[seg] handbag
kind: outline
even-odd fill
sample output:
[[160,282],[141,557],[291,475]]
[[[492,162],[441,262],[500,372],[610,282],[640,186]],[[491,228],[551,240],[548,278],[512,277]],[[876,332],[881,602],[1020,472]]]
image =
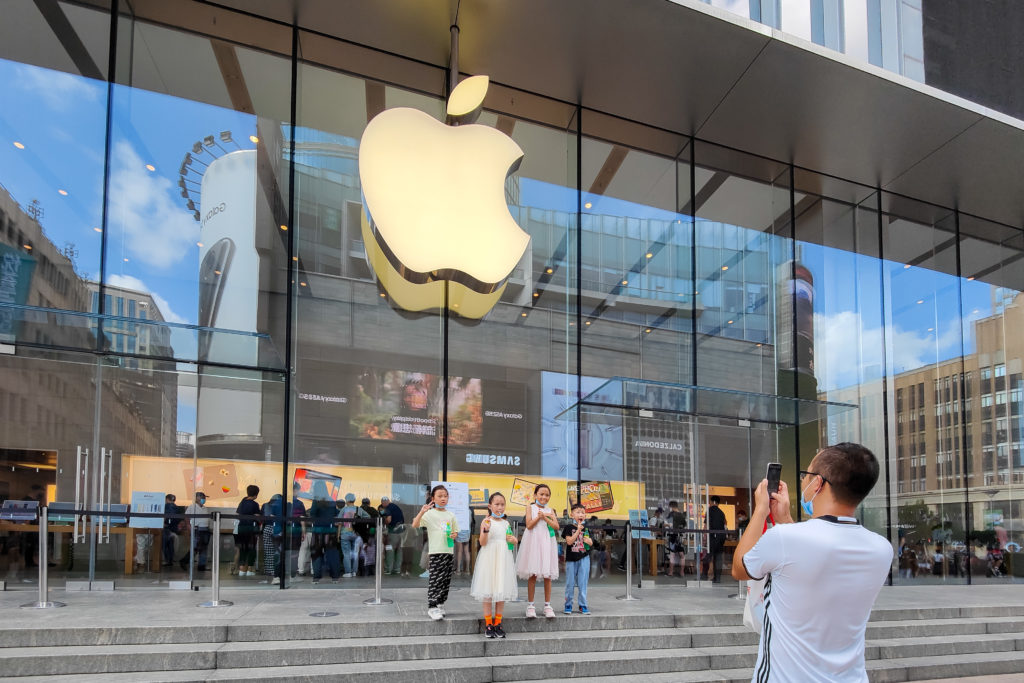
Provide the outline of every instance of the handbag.
[[766,584],[768,577],[758,579],[751,579],[746,582],[746,588],[747,592],[743,614],[743,624],[752,630],[757,633],[761,633],[764,619],[764,593]]

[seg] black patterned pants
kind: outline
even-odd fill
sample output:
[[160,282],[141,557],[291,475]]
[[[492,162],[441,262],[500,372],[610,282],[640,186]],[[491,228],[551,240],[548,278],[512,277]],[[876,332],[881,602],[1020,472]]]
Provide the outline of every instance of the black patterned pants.
[[454,560],[453,554],[446,553],[430,554],[429,564],[428,605],[429,609],[446,602],[452,577]]

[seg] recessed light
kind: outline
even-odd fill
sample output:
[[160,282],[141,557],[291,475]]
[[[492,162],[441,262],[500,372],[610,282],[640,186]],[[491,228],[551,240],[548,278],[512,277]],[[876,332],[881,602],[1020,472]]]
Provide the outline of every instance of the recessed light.
[[591,321],[587,320],[589,321],[585,321],[585,325],[589,326],[590,324],[591,326]]
[[722,271],[727,271],[729,268],[729,266],[727,265],[723,265],[721,268]]
[[58,192],[60,194],[63,196],[67,196],[68,194],[68,192],[67,191],[63,189],[59,189]]
[[28,244],[24,244],[23,247],[27,250],[31,250],[33,249],[32,245]]
[[734,322],[733,320],[729,320],[728,319],[727,324],[733,324]]
[[922,299],[920,299],[915,302],[918,304],[923,304],[924,302],[924,300]]
[[214,270],[215,274],[219,276],[220,275],[222,274],[222,271],[218,270]]
[[550,274],[553,273],[553,269],[551,268],[547,268],[546,271],[546,273]]
[[653,257],[653,255],[651,252],[647,252],[645,255],[646,258],[649,259]]
[[382,292],[378,295],[382,298],[386,298],[386,293]]
[[590,202],[588,202],[584,204],[584,208],[587,209],[591,209],[592,207],[592,203]]
[[285,225],[281,225],[280,228],[283,231],[287,231],[288,229],[289,228]]
[[201,242],[198,242],[196,243],[198,247],[202,247],[205,245]]
[[535,292],[534,294],[533,292],[533,297],[535,298],[539,297],[539,293]]
[[300,282],[300,286],[305,287],[307,286],[307,283],[303,281],[304,282]]
[[151,165],[153,164],[148,164],[144,167],[149,171],[151,172],[155,171],[155,166]]
[[645,333],[649,333],[651,332],[651,328],[646,328],[645,331]]
[[98,233],[102,233],[102,229],[98,227],[94,227],[93,230]]
[[904,267],[904,269],[908,269],[912,267],[911,266],[910,264],[905,264]]
[[522,312],[521,315],[521,317],[527,317],[527,313],[526,312]]
[[255,135],[250,135],[249,138],[251,142],[255,144],[259,142],[259,138]]
[[13,144],[16,148],[21,150],[25,149],[25,145],[18,141],[13,142]]
[[[292,259],[293,261],[297,261],[300,259],[296,256],[293,256]],[[383,297],[383,294],[382,295]]]
[[623,285],[628,285],[628,280],[624,279],[621,283]]
[[970,276],[966,279],[969,281],[973,281],[975,280],[975,276]]

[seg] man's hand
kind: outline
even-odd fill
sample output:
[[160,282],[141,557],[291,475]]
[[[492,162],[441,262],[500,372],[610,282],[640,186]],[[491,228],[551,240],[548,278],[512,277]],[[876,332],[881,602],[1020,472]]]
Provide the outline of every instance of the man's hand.
[[[771,511],[771,499],[767,489],[767,479],[763,479],[756,488],[754,494],[754,500],[755,502],[753,514],[760,517],[765,518]],[[780,487],[783,485],[780,481]]]
[[772,494],[770,505],[770,512],[776,524],[788,524],[794,522],[791,515],[788,489],[788,485],[784,481],[780,481],[778,493]]

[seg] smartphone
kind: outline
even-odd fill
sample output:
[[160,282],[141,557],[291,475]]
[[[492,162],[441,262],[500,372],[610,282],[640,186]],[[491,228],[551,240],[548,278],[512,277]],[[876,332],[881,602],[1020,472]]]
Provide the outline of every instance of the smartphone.
[[778,493],[780,483],[781,471],[782,467],[780,463],[769,463],[767,467],[767,472],[766,476],[767,480],[767,489],[770,494]]

